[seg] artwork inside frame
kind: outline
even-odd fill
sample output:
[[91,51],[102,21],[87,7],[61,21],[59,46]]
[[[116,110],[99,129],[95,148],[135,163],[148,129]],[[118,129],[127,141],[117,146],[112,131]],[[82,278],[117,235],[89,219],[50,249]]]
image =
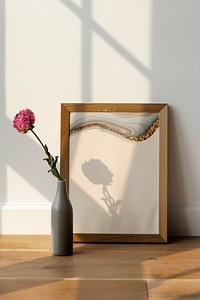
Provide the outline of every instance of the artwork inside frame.
[[67,181],[69,196],[73,206],[74,214],[74,242],[167,242],[167,156],[168,134],[168,104],[128,104],[94,103],[90,104],[78,103],[61,103],[61,174]]

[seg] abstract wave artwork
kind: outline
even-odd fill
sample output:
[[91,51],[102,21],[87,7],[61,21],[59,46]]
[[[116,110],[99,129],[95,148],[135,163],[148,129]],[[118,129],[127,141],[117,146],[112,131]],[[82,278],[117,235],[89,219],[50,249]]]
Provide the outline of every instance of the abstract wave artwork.
[[154,132],[159,128],[159,113],[127,113],[125,112],[121,113],[93,112],[75,112],[71,114],[70,121],[70,134],[74,134],[84,130],[89,130],[93,128],[97,128],[100,130],[106,131],[115,135],[120,136],[131,141],[143,141],[151,137]]

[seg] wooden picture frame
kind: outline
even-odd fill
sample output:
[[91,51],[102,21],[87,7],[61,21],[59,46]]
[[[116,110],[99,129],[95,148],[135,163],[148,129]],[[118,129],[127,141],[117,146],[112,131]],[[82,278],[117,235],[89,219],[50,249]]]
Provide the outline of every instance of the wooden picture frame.
[[[61,103],[61,144],[60,148],[61,176],[66,179],[68,192],[74,209],[74,222],[83,217],[83,224],[87,223],[88,232],[82,231],[82,225],[77,225],[79,228],[78,232],[74,231],[74,242],[122,242],[163,243],[167,243],[167,203],[168,151],[168,105],[164,104],[138,103],[140,104],[125,103],[121,104],[115,103],[93,103],[89,104],[85,103]],[[157,213],[156,218],[149,218],[149,222],[153,221],[156,225],[152,225],[153,232],[147,230],[148,222],[143,232],[138,223],[138,230],[135,225],[132,233],[131,225],[127,225],[128,232],[121,232],[119,228],[117,232],[106,231],[106,227],[100,232],[93,231],[93,229],[96,225],[88,216],[84,216],[84,212],[81,212],[80,204],[73,203],[75,195],[79,195],[76,200],[80,203],[81,199],[85,198],[85,206],[88,205],[87,210],[88,212],[90,209],[91,197],[88,203],[86,193],[82,196],[81,192],[84,188],[85,183],[91,186],[91,190],[93,187],[101,189],[99,183],[102,185],[104,198],[100,198],[103,202],[99,200],[98,205],[115,206],[114,213],[110,210],[106,220],[111,219],[116,221],[117,212],[116,208],[118,204],[121,210],[123,206],[123,200],[116,200],[111,197],[111,194],[108,190],[108,184],[110,190],[110,184],[108,179],[106,183],[100,182],[91,178],[92,174],[88,176],[83,168],[86,164],[86,162],[82,164],[82,172],[86,174],[88,178],[84,179],[84,183],[80,181],[82,187],[70,195],[70,171],[71,173],[70,166],[71,157],[77,150],[82,155],[81,149],[79,149],[81,145],[87,146],[82,133],[89,134],[94,137],[94,130],[98,130],[95,136],[100,134],[106,134],[106,140],[108,141],[115,136],[115,139],[123,139],[125,134],[119,132],[119,131],[116,127],[108,128],[107,124],[111,124],[108,122],[90,122],[83,123],[71,131],[71,133],[75,133],[75,138],[70,137],[70,119],[75,116],[91,116],[94,114],[103,118],[112,117],[120,113],[123,118],[127,116],[135,116],[139,118],[143,115],[148,118],[153,116],[154,118],[158,115],[157,127],[153,128],[155,122],[149,125],[149,133],[159,142],[154,142],[152,138],[147,139],[150,141],[152,139],[153,143],[158,143],[157,148],[157,159],[156,155],[152,154],[153,160],[157,161],[158,176],[156,181],[152,181],[156,188],[155,188],[157,200],[149,207],[153,214],[155,210]],[[143,208],[139,210],[141,215],[138,215],[138,220],[141,220],[141,223],[147,219],[148,214],[148,210],[146,209],[145,202],[150,205],[150,200],[144,199],[141,197],[143,204]],[[96,165],[101,163],[101,167],[105,169],[110,172],[107,166],[100,161],[100,159],[96,160],[91,155],[90,166],[93,163],[93,169]],[[78,147],[76,139],[82,135],[83,143],[82,141]],[[128,144],[134,143],[126,136],[129,140],[125,142],[127,145],[126,147],[133,147]],[[145,167],[148,171],[151,179],[151,170]],[[147,131],[144,141],[149,137]],[[97,216],[99,224],[102,218]],[[143,211],[147,210],[146,215],[143,216]],[[140,145],[146,145],[141,138],[142,143]],[[147,157],[151,151],[147,150]],[[139,153],[143,153],[140,148],[139,148]],[[76,180],[81,180],[79,175]],[[142,193],[147,189],[142,188]],[[77,156],[73,158],[77,162]],[[100,223],[99,228],[104,227]],[[147,162],[147,163],[152,160],[151,157]],[[87,186],[87,191],[90,192],[90,190]],[[92,206],[95,207],[95,205],[92,201]],[[86,165],[89,167],[88,160]],[[154,134],[157,128],[157,132],[154,136]],[[121,141],[117,141],[117,143],[122,143]],[[150,164],[150,169],[152,169],[152,165]],[[144,175],[146,172],[141,171]],[[140,136],[144,137],[144,133]],[[149,190],[145,193],[149,194]],[[132,195],[128,195],[129,199]],[[128,211],[128,207],[126,207],[126,211]],[[126,220],[130,217],[126,216]],[[98,146],[97,144],[98,151],[100,151]],[[151,201],[154,201],[153,196]],[[112,151],[115,153],[116,149]],[[136,147],[142,147],[140,146],[133,146]],[[155,223],[153,219],[156,219]],[[151,147],[150,149],[155,149]],[[110,197],[109,199],[105,197]],[[130,201],[126,203],[131,203]]]

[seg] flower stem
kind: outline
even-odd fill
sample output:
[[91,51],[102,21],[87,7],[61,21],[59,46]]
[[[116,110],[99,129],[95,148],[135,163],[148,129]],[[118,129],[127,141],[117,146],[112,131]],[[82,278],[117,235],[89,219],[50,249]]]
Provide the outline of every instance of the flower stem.
[[50,171],[58,180],[62,180],[62,178],[59,173],[56,167],[57,159],[58,161],[58,156],[55,157],[55,158],[49,153],[47,145],[44,145],[38,136],[33,130],[34,129],[30,129],[30,130],[34,135],[37,139],[43,148],[48,158],[43,159],[46,160],[48,164],[50,167],[49,173]]
[[46,154],[47,154],[46,151],[44,144],[42,142],[35,132],[34,133],[33,129],[30,129],[30,130],[35,136],[38,140],[42,146]]

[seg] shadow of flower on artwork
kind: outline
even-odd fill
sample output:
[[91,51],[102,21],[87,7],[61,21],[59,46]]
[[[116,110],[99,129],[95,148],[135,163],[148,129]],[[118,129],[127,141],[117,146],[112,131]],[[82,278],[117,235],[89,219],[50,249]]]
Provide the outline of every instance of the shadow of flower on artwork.
[[107,187],[112,184],[113,180],[112,181],[113,175],[113,174],[109,169],[101,160],[97,159],[90,159],[89,161],[85,161],[82,165],[82,170],[87,179],[91,182],[96,185],[102,185],[102,188],[103,198],[100,199],[104,201],[104,202],[108,210],[109,215],[113,217],[115,217],[119,216],[117,212],[118,208],[122,201],[120,200],[115,200],[111,195],[109,192]]

